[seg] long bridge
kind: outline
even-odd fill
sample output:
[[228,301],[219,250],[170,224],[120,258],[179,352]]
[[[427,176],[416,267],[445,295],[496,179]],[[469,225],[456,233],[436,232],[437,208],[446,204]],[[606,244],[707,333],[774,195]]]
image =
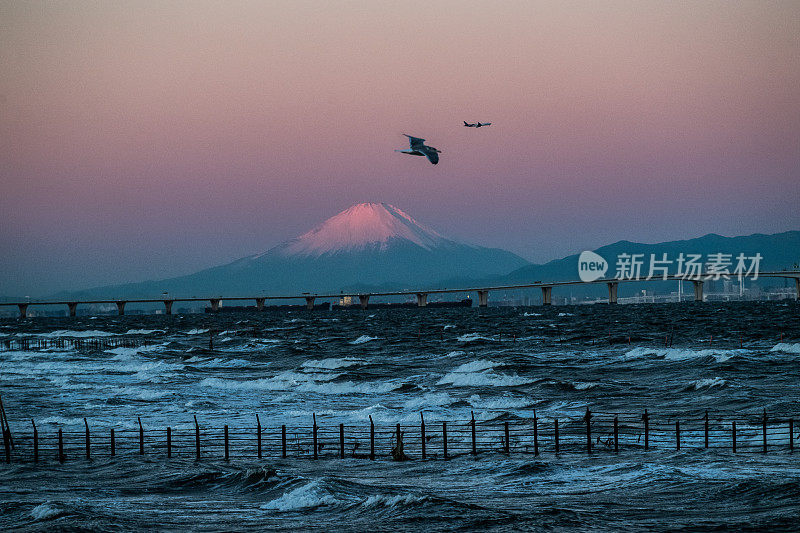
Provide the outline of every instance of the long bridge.
[[[550,282],[538,282],[511,285],[413,290],[360,293],[315,294],[309,293],[278,295],[215,297],[175,297],[132,299],[109,299],[6,302],[0,303],[0,306],[18,306],[20,317],[26,319],[29,306],[44,306],[67,305],[70,317],[76,316],[78,304],[116,304],[119,315],[124,315],[126,305],[130,303],[162,303],[165,307],[165,314],[171,315],[174,302],[209,302],[213,311],[219,311],[223,301],[255,301],[256,307],[259,311],[263,309],[267,300],[296,300],[305,301],[307,309],[313,309],[316,300],[337,299],[344,297],[358,298],[360,308],[367,309],[371,297],[398,296],[414,296],[419,307],[427,306],[428,295],[436,294],[477,293],[479,307],[487,307],[489,291],[507,291],[540,288],[542,292],[542,305],[552,304],[552,288],[573,285],[606,284],[608,289],[608,303],[617,304],[618,284],[634,282],[673,281],[691,281],[694,288],[694,301],[703,301],[703,290],[704,282],[710,279],[721,279],[719,273],[701,273],[690,277],[683,275],[671,275],[648,279],[632,278],[602,278],[592,281],[573,280]],[[760,272],[757,277],[794,279],[797,292],[795,298],[800,298],[800,270]]]

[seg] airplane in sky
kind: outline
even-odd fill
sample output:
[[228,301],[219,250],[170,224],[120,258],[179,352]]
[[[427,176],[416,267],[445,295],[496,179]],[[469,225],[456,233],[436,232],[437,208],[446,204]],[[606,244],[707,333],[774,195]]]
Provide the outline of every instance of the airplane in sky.
[[464,126],[466,127],[470,127],[479,128],[484,126],[488,126],[492,124],[491,122],[481,123],[482,122],[473,123],[469,123],[465,121],[464,122]]

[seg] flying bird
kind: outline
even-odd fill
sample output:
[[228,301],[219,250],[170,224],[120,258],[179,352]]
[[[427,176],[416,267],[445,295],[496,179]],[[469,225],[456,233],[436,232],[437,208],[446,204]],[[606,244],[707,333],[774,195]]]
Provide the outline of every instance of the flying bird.
[[469,123],[465,121],[464,122],[464,126],[467,127],[471,127],[478,128],[491,125],[493,123],[488,122],[484,123],[479,122],[475,123]]
[[441,151],[433,147],[424,145],[425,139],[414,137],[406,134],[402,134],[409,138],[410,145],[410,149],[406,150],[395,150],[395,151],[407,154],[419,156],[425,156],[432,164],[436,165],[439,161],[439,154]]

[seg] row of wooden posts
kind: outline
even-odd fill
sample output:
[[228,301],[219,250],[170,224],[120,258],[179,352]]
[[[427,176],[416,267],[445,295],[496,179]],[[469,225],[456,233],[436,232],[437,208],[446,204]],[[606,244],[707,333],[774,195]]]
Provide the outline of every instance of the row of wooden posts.
[[153,342],[152,339],[139,336],[109,336],[107,337],[86,337],[82,338],[70,337],[4,339],[0,344],[6,351],[13,350],[38,350],[52,348],[93,349],[97,350],[121,347],[136,347]]
[[[14,447],[14,443],[2,403],[0,398],[0,416],[2,420],[3,439],[6,463],[11,463],[11,451]],[[398,460],[408,459],[403,447],[403,432],[398,422],[393,438],[394,444],[390,454],[393,459]],[[588,408],[582,419],[585,423],[586,453],[593,454],[592,426],[591,424],[592,414]],[[469,453],[476,457],[478,453],[476,422],[473,414],[469,423],[470,442],[471,446]],[[428,459],[425,417],[420,414],[421,459]],[[644,443],[644,450],[650,449],[650,416],[646,409],[642,416]],[[538,456],[540,452],[539,431],[540,427],[539,418],[534,414],[532,429],[534,455]],[[319,427],[313,414],[312,434],[313,448],[312,457],[318,460],[320,448],[318,437]],[[441,422],[442,442],[441,449],[444,459],[450,458],[448,447],[448,422]],[[505,420],[503,426],[502,453],[511,454],[509,422]],[[263,434],[259,416],[256,414],[256,433],[257,455],[259,459],[263,457],[262,440]],[[198,461],[201,457],[201,437],[200,426],[195,415],[194,419],[195,439],[195,456]],[[375,426],[370,415],[369,459],[374,460],[376,456],[375,445]],[[39,462],[39,434],[35,423],[32,419],[33,431],[33,462]],[[84,417],[85,433],[85,458],[91,459],[91,435],[88,421]],[[138,449],[140,456],[145,454],[145,435],[141,420],[137,418],[138,424]],[[613,419],[613,452],[619,452],[619,420],[616,414]],[[558,419],[553,419],[553,430],[555,453],[561,452],[561,443]],[[339,424],[339,458],[345,458],[345,424]],[[765,410],[761,419],[763,453],[767,453],[767,415]],[[58,460],[63,463],[65,458],[63,430],[58,428]],[[281,458],[287,458],[287,426],[281,425]],[[230,459],[229,427],[225,425],[223,429],[224,451],[225,460]],[[709,449],[709,419],[707,411],[703,417],[704,427],[704,447]],[[166,447],[167,457],[172,457],[172,427],[166,427]],[[680,421],[675,421],[675,450],[681,450],[681,430]],[[733,452],[737,452],[737,436],[736,421],[731,421],[731,443]],[[794,429],[793,418],[788,421],[789,440],[788,447],[791,452],[794,448]],[[116,456],[116,442],[115,429],[110,428],[110,456]]]

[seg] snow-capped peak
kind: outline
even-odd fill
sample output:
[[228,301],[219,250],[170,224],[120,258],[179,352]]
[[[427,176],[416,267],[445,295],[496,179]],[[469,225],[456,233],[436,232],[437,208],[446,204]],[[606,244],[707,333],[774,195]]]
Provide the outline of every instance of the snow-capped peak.
[[422,225],[401,210],[391,205],[383,203],[362,203],[353,206],[330,218],[310,231],[287,243],[282,252],[287,255],[302,255],[319,256],[325,254],[377,245],[384,249],[392,238],[410,241],[424,248],[429,249],[448,240],[435,231]]

